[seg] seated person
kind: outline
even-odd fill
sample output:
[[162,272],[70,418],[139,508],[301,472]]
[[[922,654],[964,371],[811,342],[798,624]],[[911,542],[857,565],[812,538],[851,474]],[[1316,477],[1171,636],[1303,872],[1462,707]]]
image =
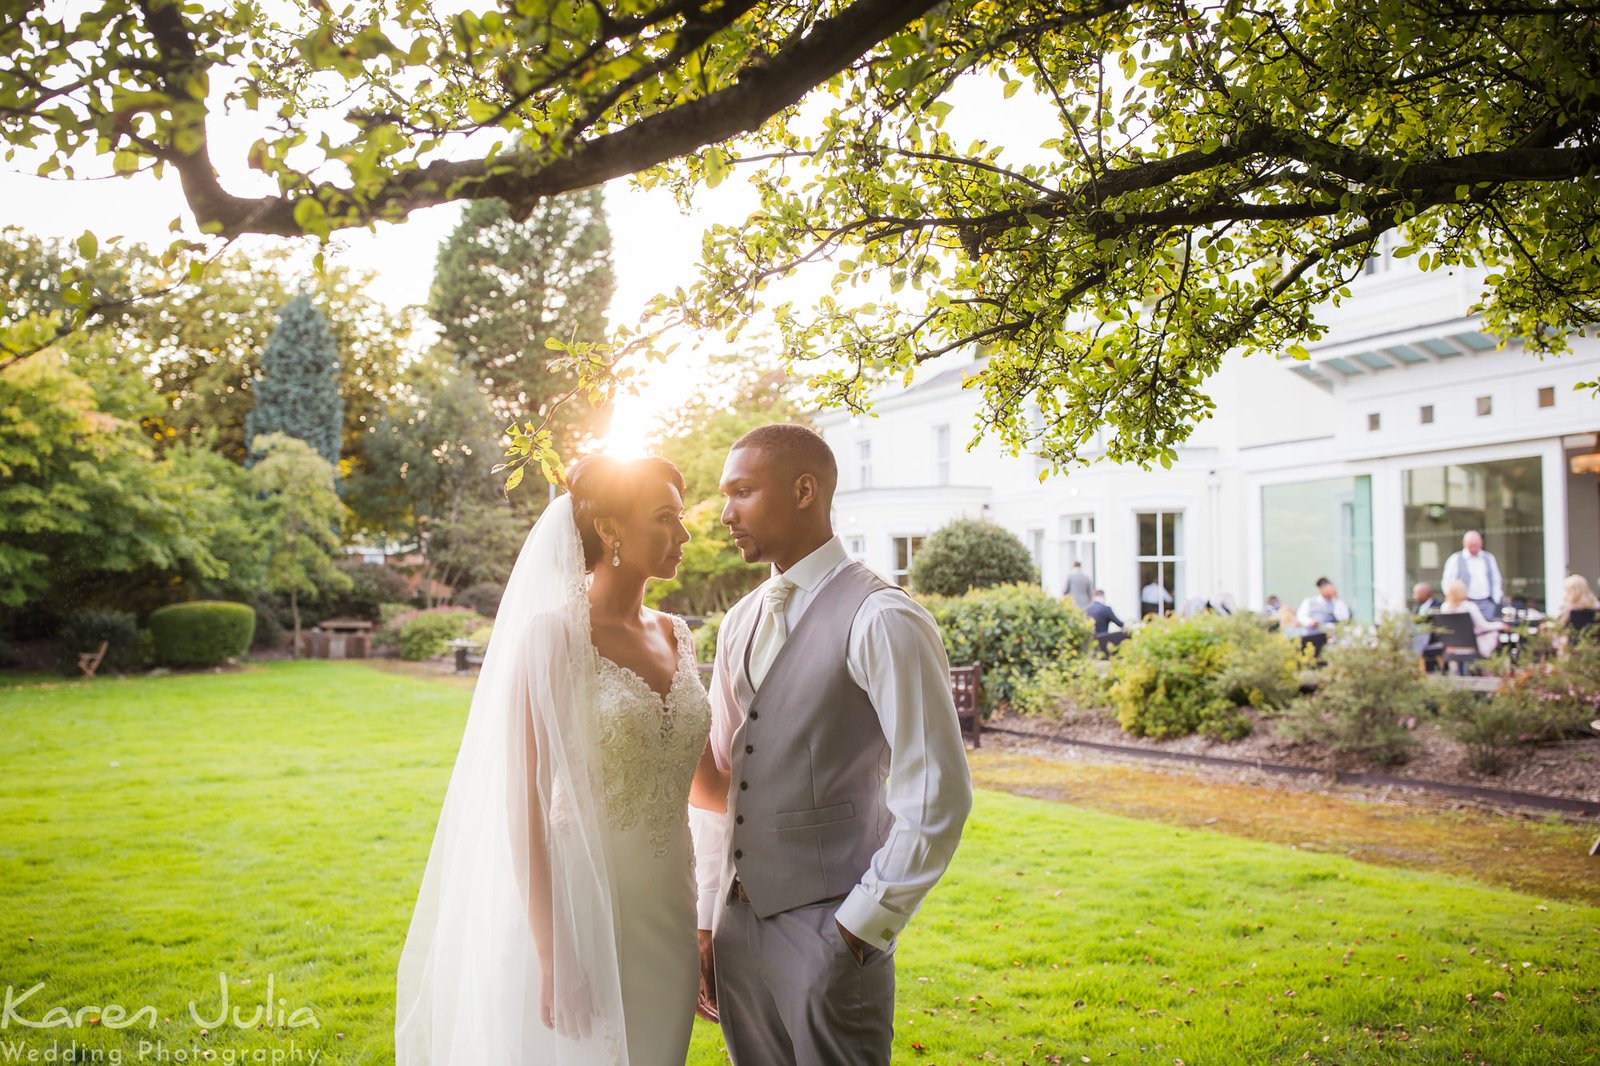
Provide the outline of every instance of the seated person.
[[1592,610],[1600,609],[1600,603],[1585,577],[1579,574],[1571,574],[1565,580],[1563,587],[1563,595],[1557,620],[1562,627],[1571,625],[1571,613],[1576,610]]
[[1350,620],[1350,609],[1338,596],[1336,588],[1329,578],[1321,577],[1316,582],[1317,594],[1307,598],[1302,602],[1296,614],[1297,622],[1302,629],[1313,632],[1321,630],[1332,623]]
[[1446,584],[1444,602],[1437,614],[1464,613],[1472,619],[1479,654],[1486,657],[1492,655],[1498,646],[1499,633],[1507,628],[1503,622],[1487,620],[1476,602],[1469,599],[1466,582],[1456,578]]
[[1425,617],[1437,611],[1441,605],[1441,601],[1435,596],[1431,585],[1426,582],[1418,582],[1413,586],[1412,595],[1412,614],[1417,617]]
[[1283,605],[1280,598],[1275,594],[1271,594],[1266,599],[1264,607],[1262,611],[1262,615],[1269,618],[1277,618],[1278,615]]
[[1085,612],[1094,623],[1094,636],[1102,636],[1110,632],[1110,626],[1114,624],[1121,629],[1126,625],[1106,602],[1104,590],[1094,589],[1092,599]]

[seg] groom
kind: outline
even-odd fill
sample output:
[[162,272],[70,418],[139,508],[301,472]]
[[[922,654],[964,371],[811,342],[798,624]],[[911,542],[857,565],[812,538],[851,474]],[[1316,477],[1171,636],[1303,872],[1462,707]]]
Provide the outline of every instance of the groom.
[[711,691],[711,744],[717,765],[731,775],[726,815],[697,818],[702,1014],[720,1019],[733,1066],[887,1066],[891,1055],[896,937],[949,864],[971,805],[971,786],[940,635],[930,615],[904,592],[847,557],[829,517],[838,466],[824,439],[801,426],[780,424],[757,427],[734,444],[722,471],[723,521],[747,561],[771,563],[773,575],[728,612],[720,628]]

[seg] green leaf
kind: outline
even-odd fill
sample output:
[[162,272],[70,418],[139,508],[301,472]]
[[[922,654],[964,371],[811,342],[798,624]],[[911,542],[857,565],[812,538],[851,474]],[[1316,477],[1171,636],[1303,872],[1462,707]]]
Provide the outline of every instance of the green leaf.
[[91,260],[95,258],[98,252],[98,239],[92,231],[85,231],[78,239],[76,243],[77,252],[84,260]]

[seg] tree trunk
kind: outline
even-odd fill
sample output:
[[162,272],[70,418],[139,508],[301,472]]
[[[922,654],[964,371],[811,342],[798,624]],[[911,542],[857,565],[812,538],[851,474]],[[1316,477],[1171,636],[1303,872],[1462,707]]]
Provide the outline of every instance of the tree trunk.
[[290,597],[290,602],[293,630],[293,635],[291,649],[291,659],[298,659],[301,641],[301,633],[300,614],[298,610],[297,591],[291,588]]

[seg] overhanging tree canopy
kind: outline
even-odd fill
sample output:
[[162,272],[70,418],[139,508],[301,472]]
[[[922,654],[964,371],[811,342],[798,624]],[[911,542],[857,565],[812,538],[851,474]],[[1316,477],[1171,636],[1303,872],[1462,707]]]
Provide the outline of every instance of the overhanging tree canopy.
[[[543,197],[637,171],[689,193],[736,167],[751,170],[763,203],[747,223],[712,233],[700,281],[660,305],[661,321],[738,330],[769,281],[812,265],[831,273],[836,296],[813,308],[775,308],[790,359],[820,358],[819,390],[834,401],[862,404],[873,371],[901,372],[963,343],[988,345],[979,426],[1063,462],[1104,425],[1111,459],[1164,461],[1210,407],[1203,384],[1227,350],[1289,352],[1320,335],[1315,309],[1338,296],[1386,231],[1428,268],[1482,263],[1491,270],[1481,311],[1490,330],[1551,351],[1600,311],[1600,4],[1563,0],[1260,0],[1244,2],[821,0],[677,0],[571,3],[519,0],[495,11],[451,13],[418,0],[307,9],[303,21],[285,24],[255,4],[106,3],[77,23],[52,24],[41,3],[0,35],[0,128],[9,142],[46,151],[45,171],[66,169],[74,153],[100,151],[115,169],[173,168],[207,233],[324,234],[452,199],[498,196],[523,213]],[[942,127],[955,83],[971,74],[1051,102],[1053,119],[1026,160],[989,143],[955,144]],[[273,179],[277,191],[252,197],[230,191],[211,155],[207,121],[220,96],[264,121],[247,163]],[[1030,395],[1045,411],[1042,432],[1022,413]]]

